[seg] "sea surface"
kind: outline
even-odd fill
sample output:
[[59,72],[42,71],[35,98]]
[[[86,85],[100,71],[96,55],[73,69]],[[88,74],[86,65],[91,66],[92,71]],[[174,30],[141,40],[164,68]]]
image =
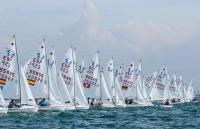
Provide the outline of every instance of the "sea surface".
[[87,110],[78,110],[62,112],[49,112],[27,113],[10,113],[6,114],[0,116],[0,129],[8,128],[9,129],[177,129],[200,129],[200,103],[188,103],[186,104],[182,104],[176,105],[172,108],[151,107],[137,108],[94,108]]

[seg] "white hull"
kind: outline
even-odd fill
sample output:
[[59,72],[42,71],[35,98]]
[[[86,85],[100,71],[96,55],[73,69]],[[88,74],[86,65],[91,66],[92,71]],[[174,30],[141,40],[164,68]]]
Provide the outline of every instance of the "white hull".
[[172,105],[160,105],[160,107],[167,108],[172,108],[174,106]]
[[52,105],[48,106],[41,106],[39,107],[39,111],[65,111],[66,110],[66,106],[64,105]]
[[115,105],[111,104],[102,104],[101,106],[105,108],[111,108],[115,107]]
[[173,102],[175,103],[171,103],[174,105],[184,103],[182,102]]
[[151,103],[135,103],[131,104],[127,104],[126,107],[144,107],[155,106]]
[[75,106],[71,105],[66,105],[65,107],[65,111],[71,110],[75,110],[76,109]]
[[76,108],[77,109],[83,110],[88,109],[89,109],[89,106],[87,105],[77,105]]
[[115,107],[124,107],[125,109],[126,105],[127,104],[116,104]]
[[198,101],[192,101],[192,103],[198,103]]
[[8,112],[8,108],[0,107],[0,114],[6,114]]
[[19,108],[10,108],[9,107],[8,112],[38,112],[38,107],[32,106],[23,106]]

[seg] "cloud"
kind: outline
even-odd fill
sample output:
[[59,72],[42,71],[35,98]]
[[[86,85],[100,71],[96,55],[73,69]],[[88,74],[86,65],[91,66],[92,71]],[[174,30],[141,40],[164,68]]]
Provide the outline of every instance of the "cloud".
[[162,57],[170,51],[167,51],[171,48],[178,48],[184,46],[188,44],[197,44],[200,40],[199,36],[200,28],[199,24],[192,24],[194,23],[186,24],[162,24],[150,22],[148,22],[144,23],[131,21],[126,24],[119,27],[115,30],[115,32],[117,36],[120,40],[121,42],[126,41],[127,45],[132,45],[134,48],[134,53],[138,55],[140,55],[145,54],[150,52],[155,56]]

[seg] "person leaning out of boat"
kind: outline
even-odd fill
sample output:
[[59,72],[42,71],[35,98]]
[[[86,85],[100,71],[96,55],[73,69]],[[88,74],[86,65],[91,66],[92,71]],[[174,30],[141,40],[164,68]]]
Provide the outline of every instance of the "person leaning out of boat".
[[13,108],[18,107],[19,108],[21,106],[17,104],[16,101],[17,100],[12,99],[9,104],[8,107],[9,108]]
[[169,99],[167,99],[164,104],[166,105],[170,105]]
[[39,102],[39,106],[47,106],[49,104],[47,103],[45,98],[44,98],[40,101]]

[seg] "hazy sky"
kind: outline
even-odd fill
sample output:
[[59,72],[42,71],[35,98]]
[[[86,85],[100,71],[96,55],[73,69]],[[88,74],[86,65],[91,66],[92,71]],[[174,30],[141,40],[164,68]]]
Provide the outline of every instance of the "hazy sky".
[[66,51],[72,44],[77,47],[78,59],[84,57],[86,61],[91,58],[95,51],[100,50],[101,54],[101,61],[104,65],[113,55],[116,63],[126,65],[133,60],[137,63],[140,57],[142,58],[144,71],[146,74],[158,69],[165,63],[168,67],[170,73],[182,74],[184,78],[188,81],[193,78],[196,80],[196,86],[200,83],[199,79],[200,77],[199,67],[200,63],[199,57],[200,53],[200,7],[200,0],[58,0],[43,0],[39,1],[33,0],[0,0],[0,40],[1,48],[7,44],[11,35],[15,33],[20,51],[21,59],[24,64],[31,56],[32,51],[38,47],[43,37],[47,37],[47,42],[48,48],[55,46],[57,53],[58,61],[61,60]]

